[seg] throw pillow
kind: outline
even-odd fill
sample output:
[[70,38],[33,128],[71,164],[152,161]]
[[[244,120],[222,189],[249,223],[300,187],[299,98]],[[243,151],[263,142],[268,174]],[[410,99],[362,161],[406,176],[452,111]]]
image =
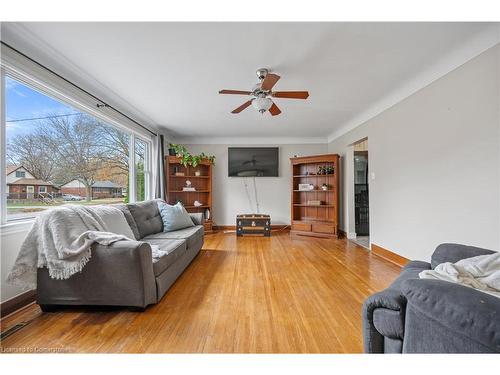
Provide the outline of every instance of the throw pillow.
[[106,226],[109,232],[121,235],[133,240],[136,238],[123,212],[118,208],[111,205],[98,205],[87,207],[97,216],[101,219]]
[[194,224],[185,208],[184,208],[180,202],[175,205],[170,205],[164,202],[159,201],[158,204],[159,211],[163,222],[163,231],[168,232],[194,226]]

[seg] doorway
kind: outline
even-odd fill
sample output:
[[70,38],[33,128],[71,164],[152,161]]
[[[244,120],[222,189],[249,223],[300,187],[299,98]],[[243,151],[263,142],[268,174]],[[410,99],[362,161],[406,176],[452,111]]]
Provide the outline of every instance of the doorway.
[[364,139],[354,144],[354,166],[353,170],[354,184],[354,217],[356,237],[355,242],[368,249],[370,245],[369,204],[369,176],[368,139]]

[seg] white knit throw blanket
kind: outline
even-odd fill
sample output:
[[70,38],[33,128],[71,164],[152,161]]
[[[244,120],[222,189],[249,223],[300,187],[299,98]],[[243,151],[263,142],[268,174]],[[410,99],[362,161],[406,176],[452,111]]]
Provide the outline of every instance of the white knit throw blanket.
[[426,270],[419,273],[419,278],[442,280],[459,284],[476,289],[500,298],[500,252],[487,255],[482,255],[461,260],[455,263],[446,262],[438,265],[434,270]]
[[88,207],[77,205],[64,205],[41,213],[36,219],[21,247],[20,251],[13,267],[7,278],[7,282],[26,288],[32,289],[36,288],[36,280],[37,268],[47,267],[51,277],[55,279],[67,279],[76,273],[81,271],[91,257],[91,244],[96,243],[107,245],[120,240],[129,240],[126,236],[109,232],[106,224],[99,216],[99,210],[105,210],[108,214],[112,211],[112,217],[128,227],[124,214],[119,209],[109,206],[102,206]]

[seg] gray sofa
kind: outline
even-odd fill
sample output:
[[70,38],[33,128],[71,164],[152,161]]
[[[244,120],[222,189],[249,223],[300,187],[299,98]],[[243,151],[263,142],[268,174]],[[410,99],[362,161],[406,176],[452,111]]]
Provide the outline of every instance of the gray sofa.
[[[148,305],[157,303],[200,251],[204,242],[203,214],[190,214],[195,226],[171,232],[163,233],[163,223],[157,205],[157,200],[132,204],[114,205],[122,210],[137,241],[118,241],[109,246],[93,245],[92,257],[82,271],[65,280],[50,279],[47,268],[37,270],[37,302],[44,311],[52,311],[62,305],[126,306],[139,311],[144,310]],[[151,245],[158,245],[165,255],[153,261]]]
[[440,244],[432,255],[431,263],[419,261],[411,261],[403,269],[399,277],[386,289],[367,298],[362,308],[364,345],[365,353],[500,353],[500,298],[460,285],[439,280],[419,279],[418,275],[421,271],[435,268],[439,264],[445,262],[456,262],[463,259],[494,252],[490,250],[457,244]]

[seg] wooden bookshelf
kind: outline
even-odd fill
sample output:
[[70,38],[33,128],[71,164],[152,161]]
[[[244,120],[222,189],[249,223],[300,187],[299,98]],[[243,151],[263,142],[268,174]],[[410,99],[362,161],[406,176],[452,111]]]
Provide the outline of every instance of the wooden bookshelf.
[[[199,212],[204,213],[208,209],[212,216],[212,164],[207,160],[203,160],[200,164],[195,167],[182,165],[180,158],[173,156],[165,156],[165,174],[168,204],[175,204],[180,200],[188,212]],[[204,227],[207,232],[212,231],[212,219],[208,220],[204,219]],[[187,180],[191,181],[191,186],[195,188],[195,191],[183,191]],[[203,204],[200,206],[193,206],[196,200]],[[176,173],[183,173],[183,176],[176,175]],[[194,175],[198,170],[199,176]]]
[[[292,172],[291,203],[291,234],[298,235],[324,237],[338,237],[339,178],[338,174],[339,156],[336,154],[327,154],[323,155],[291,158]],[[318,174],[319,166],[324,167],[333,167],[332,174]],[[310,184],[314,185],[314,189],[310,190],[299,190],[299,184]],[[321,201],[321,205],[317,205],[307,204],[311,201]],[[321,188],[323,184],[327,185],[326,191]]]

